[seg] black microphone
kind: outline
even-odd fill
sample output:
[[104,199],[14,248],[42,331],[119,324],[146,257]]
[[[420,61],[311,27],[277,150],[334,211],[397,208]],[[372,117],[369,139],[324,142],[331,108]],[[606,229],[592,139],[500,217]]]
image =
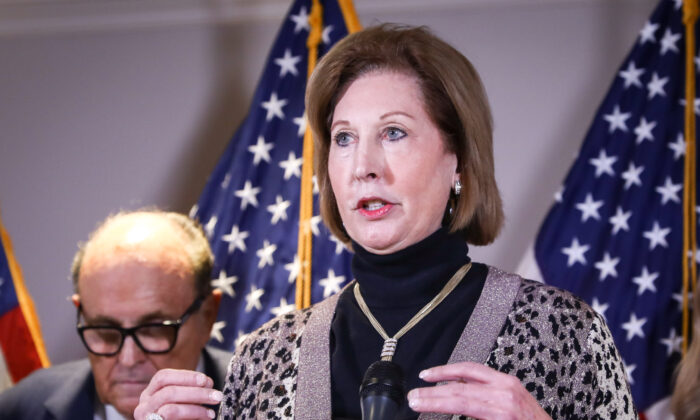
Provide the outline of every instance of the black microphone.
[[365,373],[360,390],[362,420],[393,420],[396,416],[399,407],[404,398],[403,372],[400,366],[390,361],[378,361],[371,364]]

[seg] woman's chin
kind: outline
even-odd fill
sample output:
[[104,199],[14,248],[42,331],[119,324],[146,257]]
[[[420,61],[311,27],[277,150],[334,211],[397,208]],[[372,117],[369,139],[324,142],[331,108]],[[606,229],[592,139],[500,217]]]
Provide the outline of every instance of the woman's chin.
[[387,223],[383,225],[376,223],[367,228],[367,226],[360,226],[360,229],[355,229],[356,233],[351,229],[347,230],[350,237],[364,249],[369,252],[376,254],[390,254],[401,250],[417,243],[436,231],[439,227],[439,223],[435,226],[429,226],[416,225],[408,227],[404,224],[398,225],[394,224],[390,225]]
[[401,241],[386,235],[372,235],[370,236],[361,237],[359,240],[355,240],[362,248],[369,252],[376,254],[389,254],[406,247],[401,242]]

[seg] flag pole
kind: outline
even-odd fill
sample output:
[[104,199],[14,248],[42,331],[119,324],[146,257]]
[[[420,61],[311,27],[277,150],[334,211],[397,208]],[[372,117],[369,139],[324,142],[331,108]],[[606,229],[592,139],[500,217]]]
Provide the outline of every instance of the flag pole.
[[[296,297],[295,301],[297,309],[302,309],[311,305],[311,294],[312,242],[311,219],[313,215],[313,139],[310,127],[307,125],[304,136],[303,151],[303,161],[301,181],[298,244],[298,256],[300,268],[296,283]],[[323,17],[323,8],[319,0],[313,0],[309,17],[310,29],[307,41],[308,53],[307,81],[311,75],[318,59],[318,46],[322,39]],[[338,0],[348,32],[353,33],[363,29],[357,17],[352,0]]]
[[[298,257],[300,264],[300,268],[296,283],[296,308],[301,309],[310,306],[312,238],[311,223],[311,218],[313,214],[313,140],[310,128],[307,125],[304,136],[303,147],[303,164],[302,168],[300,202],[298,244]],[[315,67],[318,56],[318,45],[321,41],[323,20],[322,7],[319,0],[313,0],[309,19],[310,29],[307,41],[308,57],[307,80],[311,75]]]
[[696,292],[697,270],[695,259],[697,250],[695,209],[696,197],[696,172],[695,161],[696,157],[695,148],[696,132],[694,108],[695,98],[695,66],[694,62],[695,40],[695,26],[698,16],[698,0],[685,0],[683,4],[683,22],[685,26],[686,38],[686,61],[685,120],[686,154],[685,153],[683,206],[684,219],[683,252],[683,312],[682,319],[683,337],[682,354],[686,354],[690,336],[689,291]]
[[351,34],[361,30],[362,26],[357,16],[352,0],[338,0],[338,3],[342,12],[348,33]]

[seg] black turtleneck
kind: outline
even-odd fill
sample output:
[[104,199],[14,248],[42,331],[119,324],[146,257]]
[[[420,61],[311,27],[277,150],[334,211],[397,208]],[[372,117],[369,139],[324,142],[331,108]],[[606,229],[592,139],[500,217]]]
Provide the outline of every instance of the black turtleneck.
[[[371,311],[388,334],[392,336],[435,296],[458,269],[469,261],[467,244],[457,235],[450,235],[443,227],[417,244],[389,255],[378,255],[367,252],[358,243],[353,243],[354,254],[352,262],[353,275],[359,284],[362,295]],[[393,361],[402,367],[406,383],[406,392],[414,388],[429,385],[418,378],[420,370],[446,363],[470,316],[481,293],[488,269],[485,265],[475,263],[460,284],[428,315],[398,340],[397,348]],[[331,358],[332,410],[334,418],[361,419],[359,389],[364,373],[371,363],[379,360],[383,340],[370,323],[357,304],[350,287],[340,295],[331,328],[330,344]],[[412,411],[404,400],[397,419],[416,419],[419,415]]]

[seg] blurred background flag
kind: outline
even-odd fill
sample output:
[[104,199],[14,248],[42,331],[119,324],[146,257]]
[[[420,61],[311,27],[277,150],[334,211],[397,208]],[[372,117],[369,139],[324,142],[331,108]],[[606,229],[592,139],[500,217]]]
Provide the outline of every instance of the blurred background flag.
[[[534,259],[543,281],[569,290],[582,297],[606,319],[622,356],[636,405],[646,418],[665,418],[673,371],[681,356],[682,333],[681,329],[683,261],[683,194],[686,141],[684,136],[685,42],[682,0],[663,0],[641,30],[630,53],[621,66],[589,129],[578,155],[536,237]],[[520,271],[523,275],[536,278],[524,263]],[[696,115],[700,112],[700,101],[696,98],[691,105]]]
[[[351,30],[357,30],[359,26],[351,1],[337,0],[327,1],[295,0],[291,6],[269,55],[247,116],[233,137],[210,177],[198,203],[192,209],[191,216],[201,221],[209,238],[216,260],[212,285],[223,292],[222,305],[212,335],[212,344],[233,350],[237,341],[266,321],[295,307],[296,281],[302,266],[297,254],[304,137],[306,129],[304,110],[304,97],[309,59],[308,39],[311,46],[316,38],[319,57]],[[309,203],[313,199],[313,215],[307,224],[313,239],[310,298],[313,303],[338,292],[350,279],[350,255],[343,245],[333,237],[321,222],[318,213],[316,188],[311,192],[311,180],[309,176]]]
[[19,381],[33,371],[39,368],[48,366],[49,364],[33,302],[24,285],[19,265],[15,261],[9,236],[0,220],[0,358],[0,391]]

